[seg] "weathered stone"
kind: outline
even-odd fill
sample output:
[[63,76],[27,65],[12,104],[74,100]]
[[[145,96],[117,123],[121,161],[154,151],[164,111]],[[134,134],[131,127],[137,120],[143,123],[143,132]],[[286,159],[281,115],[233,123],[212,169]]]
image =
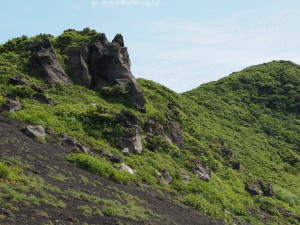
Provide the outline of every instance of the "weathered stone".
[[158,135],[165,139],[168,143],[173,144],[171,139],[168,137],[167,137],[165,133],[164,128],[160,123],[156,122],[147,121],[144,125],[144,127],[145,131],[150,133],[154,135]]
[[59,83],[72,83],[71,79],[68,77],[60,63],[51,45],[50,41],[47,39],[34,45],[29,48],[29,49],[32,53],[32,60],[37,63],[39,67],[37,71],[38,75],[41,75],[42,77],[45,81],[46,82],[50,84]]
[[123,161],[123,158],[115,154],[113,154],[109,153],[107,156],[110,161],[114,163],[119,163]]
[[182,178],[183,182],[185,183],[189,183],[190,182],[190,178],[188,174],[181,168],[180,167],[180,171]]
[[183,138],[181,133],[181,129],[179,125],[178,127],[175,123],[172,123],[168,125],[168,129],[170,134],[170,138],[172,141],[172,143],[180,148],[183,148],[184,147],[184,143]]
[[133,175],[135,174],[135,170],[130,167],[127,165],[123,163],[121,165],[121,170],[125,171]]
[[44,140],[45,140],[46,134],[44,129],[41,125],[35,126],[27,125],[29,126],[26,126],[24,130],[23,130],[26,135],[32,138],[40,138]]
[[114,43],[118,43],[121,47],[124,47],[124,43],[123,36],[120,34],[116,34],[115,38],[111,41]]
[[135,125],[131,128],[126,130],[123,135],[122,140],[118,140],[116,141],[116,145],[122,149],[123,154],[127,154],[127,153],[123,152],[125,148],[127,152],[127,148],[129,152],[130,153],[136,153],[141,154],[143,150],[142,144],[141,141],[141,137],[139,136],[138,129],[139,127]]
[[5,103],[1,106],[0,111],[10,112],[14,113],[16,111],[21,109],[22,108],[20,103],[19,101],[15,99],[16,100],[11,99],[7,99],[6,103]]
[[65,135],[63,135],[62,140],[60,142],[62,145],[70,147],[74,150],[88,154],[91,154],[89,155],[94,156],[94,153],[88,148],[81,144],[76,141],[76,139],[70,137]]
[[76,143],[76,147],[80,150],[82,150],[80,151],[87,154],[91,154],[89,155],[94,156],[94,154],[90,149],[83,145],[79,143]]
[[262,195],[263,193],[261,189],[260,190],[260,186],[253,184],[255,185],[252,185],[246,186],[246,191],[247,191],[252,195]]
[[158,172],[159,179],[159,183],[164,184],[169,184],[172,180],[173,179],[168,170],[169,169],[164,169],[162,173]]
[[46,97],[44,94],[40,93],[36,93],[32,95],[33,99],[43,104],[48,104],[52,106],[54,105],[54,101],[50,98]]
[[129,148],[124,148],[122,151],[122,152],[125,156],[129,156],[130,154]]
[[197,176],[202,180],[207,182],[210,181],[211,173],[210,169],[209,167],[205,165],[205,163],[197,161],[195,163],[194,161],[195,168],[193,169],[193,173]]
[[9,79],[8,83],[14,85],[18,85],[31,86],[31,85],[27,79],[18,75],[15,75]]

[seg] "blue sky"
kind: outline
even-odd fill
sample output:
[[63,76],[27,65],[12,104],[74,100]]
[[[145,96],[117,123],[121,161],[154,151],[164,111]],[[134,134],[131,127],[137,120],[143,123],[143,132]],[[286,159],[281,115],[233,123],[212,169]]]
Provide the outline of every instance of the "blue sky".
[[206,82],[216,80],[248,66],[276,60],[290,60],[300,64],[300,0],[185,0],[54,0],[50,1],[32,0],[1,0],[0,28],[1,32],[0,43],[5,43],[8,39],[24,35],[31,36],[41,33],[47,33],[58,35],[68,28],[81,29],[88,27],[107,34],[108,39],[112,39],[116,33],[122,33],[125,39],[125,44],[128,48],[132,64],[132,71],[135,76],[153,80],[162,84],[178,92],[190,90]]

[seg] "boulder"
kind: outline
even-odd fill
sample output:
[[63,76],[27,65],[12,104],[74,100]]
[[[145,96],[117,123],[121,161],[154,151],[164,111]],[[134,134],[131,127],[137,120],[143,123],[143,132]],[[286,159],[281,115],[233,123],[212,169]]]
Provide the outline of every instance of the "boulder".
[[131,64],[127,50],[124,46],[123,36],[117,34],[113,42],[108,42],[106,38],[105,34],[101,34],[97,42],[79,48],[66,53],[69,57],[69,67],[70,71],[74,76],[78,84],[90,89],[98,87],[111,87],[117,84],[123,86],[126,91],[130,91],[130,96],[133,106],[142,112],[145,111],[145,100],[141,91],[135,79],[130,70]]
[[190,182],[190,178],[188,174],[181,168],[180,169],[180,173],[182,177],[183,182],[185,183],[189,183]]
[[60,63],[51,45],[50,41],[47,39],[45,40],[40,42],[30,47],[29,49],[31,52],[31,58],[33,62],[37,63],[38,67],[37,71],[35,71],[38,75],[42,76],[46,83],[50,84],[61,83],[72,83],[71,79],[68,77]]
[[7,99],[7,101],[1,106],[0,111],[10,112],[14,113],[16,111],[20,110],[22,108],[20,102],[15,98],[13,99]]
[[31,85],[29,81],[25,78],[18,75],[15,75],[9,79],[8,83],[14,85],[21,85],[28,86],[30,87]]
[[24,130],[23,130],[26,135],[32,138],[40,138],[44,140],[45,140],[46,135],[45,130],[41,125],[35,126],[27,125],[29,126],[26,126]]
[[32,95],[33,99],[41,103],[42,104],[47,104],[52,106],[54,105],[54,101],[50,98],[46,97],[44,94],[40,93],[36,93]]
[[193,173],[197,176],[202,180],[207,182],[210,181],[211,173],[210,168],[207,166],[206,166],[204,162],[195,161],[194,164],[194,166]]
[[159,182],[161,184],[169,184],[172,180],[173,179],[168,170],[169,169],[164,169],[162,173],[158,172]]
[[123,163],[121,165],[121,170],[125,171],[133,175],[135,174],[135,170],[130,167],[127,165]]

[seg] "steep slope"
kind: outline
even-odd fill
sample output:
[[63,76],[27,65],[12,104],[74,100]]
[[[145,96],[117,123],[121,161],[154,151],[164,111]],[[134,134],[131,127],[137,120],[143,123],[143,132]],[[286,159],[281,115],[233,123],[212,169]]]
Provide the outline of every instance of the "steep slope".
[[[146,111],[136,106],[132,98],[133,90],[121,85],[95,88],[85,84],[85,79],[78,81],[77,76],[92,78],[106,71],[99,60],[91,70],[91,59],[89,52],[95,42],[107,42],[103,35],[89,29],[81,31],[67,30],[61,36],[41,35],[30,38],[25,37],[13,39],[0,47],[0,102],[4,116],[33,125],[41,125],[49,130],[46,140],[36,139],[40,146],[55,142],[61,145],[70,145],[68,152],[62,155],[60,162],[67,161],[100,176],[121,184],[129,184],[150,185],[158,190],[172,193],[172,198],[227,223],[254,224],[274,223],[285,224],[299,224],[300,201],[299,170],[299,83],[300,71],[298,66],[290,62],[273,62],[248,68],[216,82],[211,82],[184,94],[178,94],[163,86],[140,78],[135,84],[142,92]],[[83,86],[59,83],[45,84],[43,72],[38,70],[42,65],[32,59],[32,52],[27,48],[48,39],[60,65],[72,82]],[[119,35],[115,39],[107,48],[123,50],[123,42]],[[120,65],[118,59],[112,59],[109,53],[105,59]],[[82,66],[71,66],[72,57],[75,62]],[[14,179],[6,179],[5,182],[14,183]],[[195,224],[201,224],[201,220],[194,219]],[[1,159],[6,167],[10,165],[5,160]],[[56,139],[51,138],[51,133],[56,134]],[[188,223],[177,220],[180,225]],[[155,221],[153,215],[149,220]],[[89,154],[78,153],[83,151]]]

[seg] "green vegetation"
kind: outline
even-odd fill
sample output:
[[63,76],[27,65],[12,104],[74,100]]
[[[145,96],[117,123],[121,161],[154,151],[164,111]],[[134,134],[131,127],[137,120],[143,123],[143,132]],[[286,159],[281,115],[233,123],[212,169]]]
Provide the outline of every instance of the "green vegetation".
[[[95,41],[100,34],[88,28],[82,31],[68,30],[58,37],[43,34],[30,38],[24,36],[10,41],[0,46],[0,103],[5,102],[5,94],[12,92],[16,94],[22,105],[22,109],[13,114],[9,113],[4,114],[19,121],[48,127],[54,133],[62,133],[74,137],[81,143],[91,148],[96,153],[96,157],[75,153],[69,155],[67,161],[91,172],[123,184],[131,182],[146,183],[171,192],[176,195],[178,200],[194,208],[202,211],[216,218],[229,221],[235,219],[243,223],[260,224],[263,215],[269,223],[285,224],[289,223],[300,224],[295,218],[300,216],[300,139],[300,66],[288,61],[277,61],[247,68],[243,71],[234,73],[218,81],[205,84],[191,91],[181,94],[176,93],[163,86],[148,80],[139,79],[138,83],[143,91],[146,99],[147,112],[143,114],[130,107],[127,101],[127,93],[119,86],[97,90],[89,90],[79,86],[58,85],[49,87],[38,77],[31,74],[31,69],[29,53],[25,48],[43,39],[49,38],[62,64],[67,72],[67,60],[62,53],[73,49],[83,44]],[[175,118],[172,122],[182,126],[182,131],[185,147],[181,149],[158,136],[149,134],[140,130],[144,150],[142,154],[122,155],[115,143],[127,128],[118,123],[116,116],[124,109],[137,116],[139,124],[143,127],[146,121],[157,121],[165,128],[170,117]],[[6,180],[5,184],[0,181],[2,200],[4,195],[25,204],[29,201],[36,205],[42,201],[60,207],[67,207],[50,193],[42,195],[44,200],[24,194],[18,194],[17,187],[12,186],[15,179],[36,184],[36,177],[24,177],[20,171],[6,163],[0,163],[0,180]],[[126,216],[129,208],[135,214],[130,217],[137,219],[139,214],[145,218],[150,213],[128,202],[124,206],[118,201],[112,202],[101,200],[104,206],[86,205],[78,206],[77,210],[87,216],[91,215]],[[40,104],[31,98],[35,90],[24,86],[13,86],[8,84],[8,79],[15,74],[24,76],[33,84],[38,85],[44,89],[46,95],[54,100],[57,104],[53,106]],[[117,169],[118,164],[113,165],[97,152],[106,147],[107,152],[122,156],[125,164],[136,170],[135,176]],[[246,190],[246,186],[252,185],[257,178],[265,186],[270,183],[274,191],[274,197],[258,195],[252,197]],[[192,173],[194,160],[205,162],[212,171],[211,181],[207,182],[201,180]],[[159,181],[159,176],[166,168],[174,179],[168,184]],[[180,168],[190,175],[190,183],[184,183]],[[240,170],[233,169],[230,162],[241,162]],[[232,155],[222,155],[223,149],[231,149]],[[18,186],[22,193],[26,193],[26,187]],[[65,176],[57,176],[58,180],[64,181]],[[55,173],[49,171],[49,176],[54,177]],[[82,182],[89,182],[83,177]],[[150,145],[156,148],[151,150]]]

